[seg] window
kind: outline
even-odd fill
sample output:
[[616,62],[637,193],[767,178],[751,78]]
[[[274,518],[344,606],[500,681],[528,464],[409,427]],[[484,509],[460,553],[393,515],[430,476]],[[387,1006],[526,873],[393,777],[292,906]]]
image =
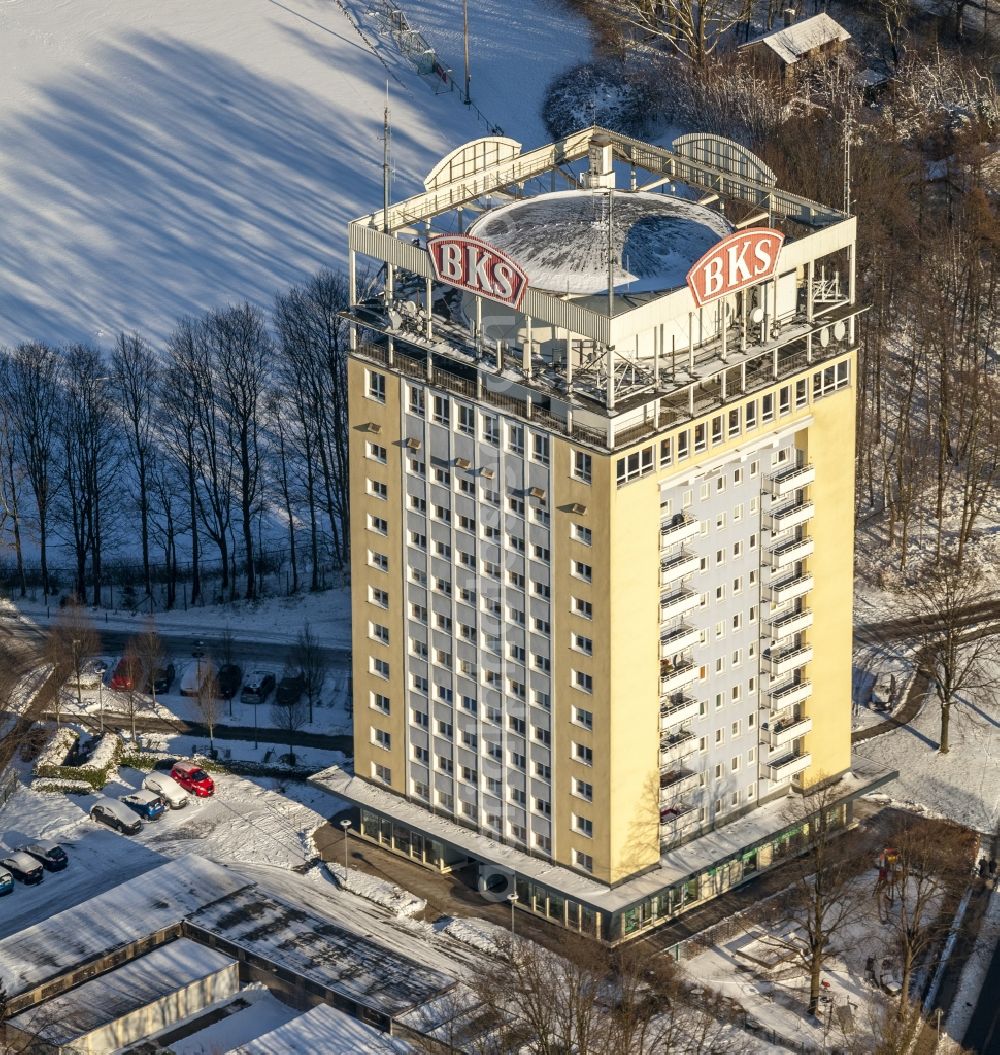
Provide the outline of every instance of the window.
[[389,561],[386,555],[374,551],[368,550],[369,565],[374,568],[381,571],[388,571]]
[[410,615],[412,619],[423,624],[427,624],[428,615],[427,608],[421,604],[411,603],[410,608]]
[[525,510],[524,499],[514,496],[508,498],[508,508],[511,513],[518,516],[523,517]]
[[712,446],[720,445],[723,441],[724,437],[723,426],[723,419],[722,415],[718,415],[711,418],[712,440]]
[[410,495],[408,498],[408,502],[411,509],[418,513],[422,514],[426,514],[426,500],[420,496]]
[[370,707],[386,715],[390,714],[390,701],[388,697],[380,693],[370,692]]
[[446,426],[450,425],[450,402],[448,396],[436,395],[433,398],[433,406],[432,417],[434,422]]
[[757,422],[757,402],[754,400],[745,405],[745,424],[747,431],[756,428]]
[[532,731],[533,738],[538,742],[547,745],[551,744],[551,734],[549,730],[539,726],[533,726]]
[[534,704],[546,710],[549,710],[551,705],[550,697],[548,693],[541,690],[532,690],[532,699]]
[[534,774],[538,777],[547,780],[551,779],[551,769],[549,765],[536,761],[534,764]]
[[389,595],[387,591],[373,587],[369,587],[369,598],[372,603],[382,608],[388,608],[389,604]]
[[532,664],[535,668],[544,672],[549,672],[551,668],[551,662],[547,657],[536,654],[532,654]]
[[453,760],[447,756],[441,755],[436,756],[436,768],[440,771],[449,774],[453,774]]
[[734,543],[733,548],[733,557],[737,558],[741,557],[742,553],[742,542],[738,540]]
[[372,762],[372,774],[373,778],[386,785],[391,785],[392,780],[390,768]]
[[739,435],[741,428],[741,415],[739,407],[730,410],[728,416],[728,436],[733,437]]
[[382,659],[374,657],[370,657],[370,672],[381,678],[388,679],[390,675],[390,667],[388,662]]
[[519,455],[524,455],[524,430],[523,426],[516,424],[509,424],[507,428],[508,440],[508,449],[513,453]]
[[695,426],[694,433],[694,449],[696,453],[705,451],[707,447],[707,436],[705,423],[702,423]]
[[669,466],[672,462],[672,442],[671,438],[661,439],[660,448],[660,466],[663,467]]
[[426,659],[428,655],[428,647],[426,642],[411,638],[409,642],[410,652],[415,656]]
[[547,435],[535,433],[533,439],[533,455],[535,460],[543,464],[549,464],[549,438]]
[[370,442],[366,442],[366,454],[369,459],[384,464],[387,462],[387,449],[383,446]]
[[519,735],[524,736],[526,733],[526,723],[523,719],[508,715],[508,728],[513,732]]
[[571,537],[575,540],[587,546],[592,546],[592,530],[574,522],[571,526]]
[[574,670],[572,673],[572,684],[578,689],[584,692],[593,693],[593,680],[592,675],[579,671]]
[[593,824],[591,820],[579,815],[573,814],[573,827],[576,832],[589,838],[593,838]]
[[445,523],[451,523],[451,512],[448,507],[440,505],[433,505],[433,513],[435,518]]
[[587,801],[592,801],[593,797],[593,789],[592,785],[576,777],[573,782],[573,794]]
[[573,722],[589,730],[593,729],[593,715],[591,711],[577,707],[573,707]]
[[484,414],[482,420],[482,432],[483,440],[497,447],[500,441],[498,420],[496,416]]
[[512,766],[522,771],[526,770],[526,756],[512,751],[510,758]]
[[779,414],[783,416],[791,412],[791,386],[783,386],[779,391]]
[[573,451],[573,463],[572,476],[579,481],[589,484],[592,482],[592,458],[590,454],[580,451]]
[[415,415],[423,416],[425,412],[424,390],[410,385],[409,390],[409,412]]
[[421,550],[426,550],[427,546],[427,539],[425,534],[418,532],[411,531],[409,534],[409,544],[414,547]]
[[591,638],[576,634],[573,634],[571,640],[573,649],[587,655],[593,655],[593,642]]
[[386,380],[385,375],[376,371],[366,370],[367,380],[367,392],[368,398],[379,402],[384,403],[386,398]]
[[795,404],[797,408],[805,406],[808,402],[807,387],[805,379],[796,382],[795,387]]
[[369,622],[369,633],[370,637],[384,644],[389,644],[389,628],[379,623]]
[[577,761],[589,766],[593,764],[593,752],[591,748],[578,742],[573,742],[572,749],[572,757]]
[[415,457],[411,457],[408,459],[409,471],[416,476],[423,478],[425,475],[425,462]]
[[653,447],[648,447],[617,460],[616,465],[616,479],[619,486],[642,476],[652,471],[654,467]]
[[772,421],[774,417],[774,397],[772,392],[763,396],[761,402],[761,418],[764,423]]
[[475,408],[462,404],[458,404],[458,430],[466,434],[471,435],[475,434]]
[[690,449],[689,445],[690,435],[689,431],[685,430],[677,434],[677,460],[680,461],[689,457]]
[[577,597],[573,597],[571,606],[573,613],[586,619],[592,619],[593,613],[592,603]]
[[441,466],[436,466],[434,470],[434,478],[435,482],[444,486],[450,487],[451,479],[450,471],[446,468]]
[[388,535],[388,521],[384,518],[369,515],[367,519],[369,530],[384,536]]
[[371,739],[373,744],[387,750],[391,750],[391,735],[389,732],[373,727],[371,731],[372,735]]
[[589,873],[593,873],[593,857],[578,850],[574,849],[573,853],[575,866],[581,870]]
[[549,549],[545,547],[537,545],[532,545],[532,557],[535,559],[545,563],[549,563],[551,554]]
[[592,566],[582,562],[572,561],[572,574],[576,577],[588,583],[592,581]]
[[452,738],[453,734],[453,725],[449,722],[438,720],[436,724],[437,732],[440,735],[447,738]]

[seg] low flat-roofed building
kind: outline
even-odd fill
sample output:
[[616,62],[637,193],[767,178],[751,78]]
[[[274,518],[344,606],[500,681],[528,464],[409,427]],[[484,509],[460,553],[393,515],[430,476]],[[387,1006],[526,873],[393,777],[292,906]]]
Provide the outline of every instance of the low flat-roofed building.
[[229,1055],[300,1055],[304,1052],[322,1053],[326,1055],[356,1055],[361,1052],[376,1051],[389,1055],[394,1052],[404,1055],[416,1050],[403,1041],[393,1038],[327,1005],[319,1005],[277,1028],[233,1050]]
[[76,1055],[103,1055],[172,1025],[240,991],[239,970],[236,960],[184,938],[179,938],[11,1017],[4,1025],[7,1041],[13,1040],[15,1050],[30,1042],[32,1052],[72,1052]]

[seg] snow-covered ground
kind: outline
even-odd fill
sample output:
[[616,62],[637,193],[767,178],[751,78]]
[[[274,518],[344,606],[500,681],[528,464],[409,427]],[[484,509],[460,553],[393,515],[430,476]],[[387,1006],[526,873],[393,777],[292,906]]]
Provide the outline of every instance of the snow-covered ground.
[[[246,297],[268,309],[275,292],[345,258],[346,222],[382,202],[382,118],[387,79],[392,107],[394,196],[412,194],[439,156],[487,131],[453,93],[438,95],[403,62],[390,39],[375,37],[373,50],[340,5],[329,0],[103,0],[99,3],[13,1],[0,5],[0,216],[0,343],[29,339],[109,343],[120,329],[136,329],[161,342],[178,317]],[[476,102],[506,133],[532,146],[544,140],[538,115],[542,89],[552,76],[590,52],[584,21],[550,0],[521,0],[515,12],[499,0],[472,4]],[[442,0],[414,0],[407,11],[458,69],[455,6]],[[350,0],[349,8],[363,18],[367,4]]]
[[899,771],[899,777],[885,789],[892,802],[948,818],[983,832],[992,832],[1000,819],[1000,661],[996,661],[984,671],[983,688],[969,692],[963,701],[952,706],[950,728],[950,752],[943,756],[937,750],[940,734],[940,708],[935,696],[928,698],[915,719],[907,726],[855,746],[855,751],[862,756]]

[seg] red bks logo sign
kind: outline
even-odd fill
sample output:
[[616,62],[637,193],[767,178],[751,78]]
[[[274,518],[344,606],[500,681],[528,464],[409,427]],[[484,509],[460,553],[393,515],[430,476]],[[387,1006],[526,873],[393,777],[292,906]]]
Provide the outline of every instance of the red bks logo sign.
[[687,274],[687,284],[698,307],[717,298],[734,292],[772,276],[776,269],[780,249],[784,241],[784,233],[770,228],[752,228],[730,234],[714,246],[693,265]]
[[428,247],[436,276],[441,281],[515,308],[519,308],[528,287],[528,277],[519,265],[488,243],[470,235],[442,235],[429,240]]

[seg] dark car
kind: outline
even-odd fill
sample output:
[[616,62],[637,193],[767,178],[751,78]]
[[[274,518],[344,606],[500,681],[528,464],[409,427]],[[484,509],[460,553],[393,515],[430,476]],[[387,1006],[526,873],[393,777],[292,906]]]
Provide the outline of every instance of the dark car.
[[14,879],[10,872],[3,868],[0,868],[0,896],[10,894],[14,889]]
[[249,704],[262,704],[274,690],[276,683],[276,676],[272,671],[256,669],[248,674],[241,693],[241,702]]
[[242,670],[240,666],[232,663],[228,663],[221,666],[218,672],[217,679],[219,697],[224,700],[229,700],[235,697],[240,688],[242,680]]
[[165,665],[157,668],[147,680],[145,688],[145,692],[154,692],[157,694],[166,694],[169,690],[175,678],[176,673],[174,664],[168,663]]
[[276,699],[277,703],[286,706],[290,706],[298,702],[305,690],[305,678],[301,671],[293,671],[284,673],[277,687]]
[[103,824],[125,834],[131,835],[138,834],[142,829],[142,822],[138,816],[126,806],[117,800],[106,798],[101,798],[91,807],[90,816],[95,822]]
[[44,875],[44,868],[35,858],[23,852],[16,851],[4,857],[0,862],[0,866],[9,872],[18,880],[26,885],[34,885],[42,882]]
[[49,841],[40,841],[35,843],[18,847],[18,852],[26,854],[38,861],[48,871],[59,871],[67,867],[69,863],[69,859],[62,847],[57,843]]

